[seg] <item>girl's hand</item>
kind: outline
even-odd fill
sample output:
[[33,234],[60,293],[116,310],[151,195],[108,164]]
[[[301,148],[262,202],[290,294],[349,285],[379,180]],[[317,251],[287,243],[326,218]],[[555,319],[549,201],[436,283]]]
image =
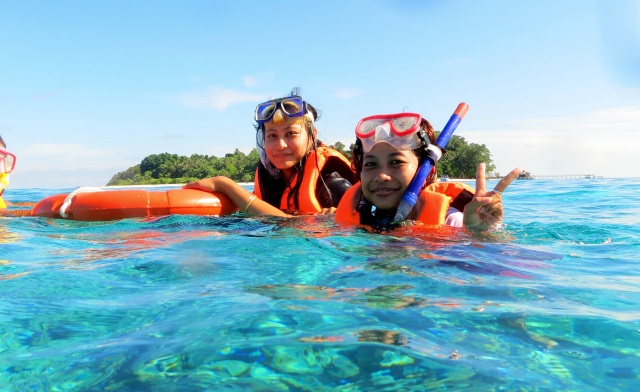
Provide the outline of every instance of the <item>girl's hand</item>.
[[202,179],[195,182],[190,183],[183,185],[183,188],[188,189],[198,189],[210,192],[214,192],[219,191],[218,187],[219,177],[212,177],[210,178]]
[[485,230],[495,225],[501,221],[503,216],[502,194],[513,180],[523,171],[519,168],[513,169],[509,174],[500,180],[493,190],[489,191],[485,190],[485,164],[481,162],[478,166],[476,178],[476,190],[475,195],[471,202],[465,208],[463,222],[465,227],[476,230]]

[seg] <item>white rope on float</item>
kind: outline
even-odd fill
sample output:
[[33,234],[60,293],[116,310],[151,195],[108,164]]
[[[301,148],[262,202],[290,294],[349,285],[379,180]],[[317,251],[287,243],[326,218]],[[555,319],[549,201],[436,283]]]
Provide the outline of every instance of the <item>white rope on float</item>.
[[59,210],[59,214],[64,218],[68,218],[68,214],[66,212],[67,208],[69,207],[71,203],[73,198],[78,194],[85,193],[104,192],[106,190],[96,187],[80,187],[67,195],[62,205]]

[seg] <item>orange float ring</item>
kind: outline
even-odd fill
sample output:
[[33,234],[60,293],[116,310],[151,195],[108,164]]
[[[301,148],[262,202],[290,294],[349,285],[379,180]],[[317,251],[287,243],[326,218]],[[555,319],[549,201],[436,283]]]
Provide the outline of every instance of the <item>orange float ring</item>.
[[174,214],[187,214],[213,216],[221,216],[231,214],[238,210],[232,201],[222,193],[214,193],[193,189],[173,189],[164,191],[130,190],[112,190],[71,194],[70,204],[64,208],[61,215],[61,208],[70,194],[60,194],[47,197],[36,204],[31,211],[31,216],[66,219],[82,221],[99,221],[116,220],[126,218],[164,216]]

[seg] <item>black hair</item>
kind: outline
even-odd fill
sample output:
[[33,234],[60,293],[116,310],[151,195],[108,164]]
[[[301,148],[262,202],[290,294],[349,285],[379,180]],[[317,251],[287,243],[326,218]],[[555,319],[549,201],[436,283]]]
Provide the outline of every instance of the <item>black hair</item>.
[[0,146],[3,146],[1,147],[6,148],[6,144],[3,139],[1,135],[0,136]]

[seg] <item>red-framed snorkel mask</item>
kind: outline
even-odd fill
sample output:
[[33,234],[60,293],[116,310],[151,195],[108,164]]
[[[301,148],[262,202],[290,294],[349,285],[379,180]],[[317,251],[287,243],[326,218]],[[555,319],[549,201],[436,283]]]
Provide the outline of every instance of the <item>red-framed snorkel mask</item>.
[[8,151],[0,147],[0,174],[9,174],[14,170],[16,161],[16,156]]
[[355,132],[357,137],[361,140],[363,147],[365,153],[369,152],[375,144],[382,142],[388,143],[397,149],[402,151],[415,149],[422,146],[423,142],[418,135],[422,119],[421,115],[416,113],[399,113],[395,114],[376,115],[363,118],[357,125]]
[[[284,98],[272,100],[257,105],[254,117],[255,121],[259,124],[263,124],[273,119],[274,123],[281,123],[285,121],[284,115],[288,117],[301,117],[308,113],[307,104],[300,96],[292,96]],[[311,120],[313,121],[313,115],[310,114]]]

